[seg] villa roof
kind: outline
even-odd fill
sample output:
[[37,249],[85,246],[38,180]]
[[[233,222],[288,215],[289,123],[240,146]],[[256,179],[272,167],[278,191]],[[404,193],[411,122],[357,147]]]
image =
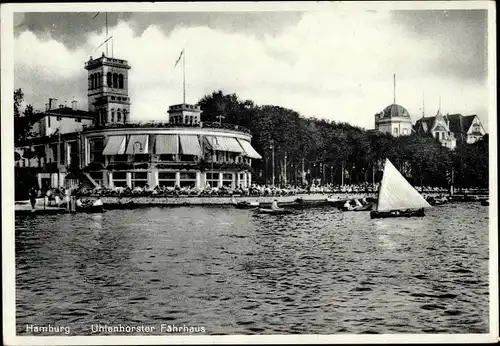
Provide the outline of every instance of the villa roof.
[[423,117],[416,121],[414,128],[415,128],[415,132],[423,134],[428,134],[433,127],[435,122],[435,117]]
[[44,116],[50,115],[57,116],[65,117],[80,118],[84,118],[93,119],[94,117],[92,113],[87,111],[81,110],[75,110],[69,107],[59,107],[61,108],[56,108],[48,110],[45,111],[41,113],[37,113],[37,115]]
[[476,115],[463,116],[462,114],[448,114],[447,117],[449,121],[449,127],[451,132],[454,133],[456,138],[463,140],[465,135],[469,129],[473,122]]

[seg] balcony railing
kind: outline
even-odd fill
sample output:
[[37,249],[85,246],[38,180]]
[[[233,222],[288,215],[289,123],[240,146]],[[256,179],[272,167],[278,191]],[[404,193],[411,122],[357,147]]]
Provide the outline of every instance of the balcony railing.
[[245,133],[250,134],[250,130],[242,126],[231,124],[226,123],[210,122],[204,122],[193,124],[176,123],[162,122],[156,122],[153,121],[149,122],[137,122],[117,123],[113,123],[102,125],[83,125],[83,130],[115,129],[136,128],[201,128],[222,129],[242,132]]

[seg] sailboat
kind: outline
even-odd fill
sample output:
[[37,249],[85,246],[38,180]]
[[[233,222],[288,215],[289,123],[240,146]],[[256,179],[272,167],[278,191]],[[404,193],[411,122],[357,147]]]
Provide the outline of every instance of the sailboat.
[[424,209],[432,207],[423,197],[404,177],[388,159],[386,159],[384,169],[382,181],[378,193],[378,201],[373,211],[370,212],[370,218],[376,218],[425,216]]

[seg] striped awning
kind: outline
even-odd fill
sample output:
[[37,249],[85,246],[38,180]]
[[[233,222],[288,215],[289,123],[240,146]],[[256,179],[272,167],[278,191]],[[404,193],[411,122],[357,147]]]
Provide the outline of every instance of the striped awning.
[[103,151],[103,155],[121,155],[125,153],[125,136],[109,136],[108,139],[107,143]]
[[229,152],[244,153],[243,149],[239,143],[236,138],[231,137],[215,136],[206,136],[207,142],[209,145],[209,149],[212,150],[225,151]]
[[149,135],[131,135],[128,144],[127,149],[125,153],[128,154],[132,155],[139,154],[148,154]]
[[194,135],[181,135],[179,136],[180,140],[180,148],[181,154],[187,155],[191,155],[202,156],[202,152],[200,144],[198,138],[198,136]]
[[254,159],[262,159],[262,156],[252,147],[251,143],[245,140],[239,139],[238,140],[238,141],[241,146],[244,150],[246,155],[247,156]]
[[155,150],[155,154],[172,154],[174,155],[179,154],[179,136],[177,135],[157,135],[156,137]]

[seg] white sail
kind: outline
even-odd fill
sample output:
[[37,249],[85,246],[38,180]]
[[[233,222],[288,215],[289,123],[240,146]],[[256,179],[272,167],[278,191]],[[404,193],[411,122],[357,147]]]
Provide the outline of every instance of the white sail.
[[382,180],[379,192],[378,200],[377,211],[386,211],[406,209],[418,209],[431,207],[429,204],[421,195],[404,177],[393,165],[387,158],[386,160]]

